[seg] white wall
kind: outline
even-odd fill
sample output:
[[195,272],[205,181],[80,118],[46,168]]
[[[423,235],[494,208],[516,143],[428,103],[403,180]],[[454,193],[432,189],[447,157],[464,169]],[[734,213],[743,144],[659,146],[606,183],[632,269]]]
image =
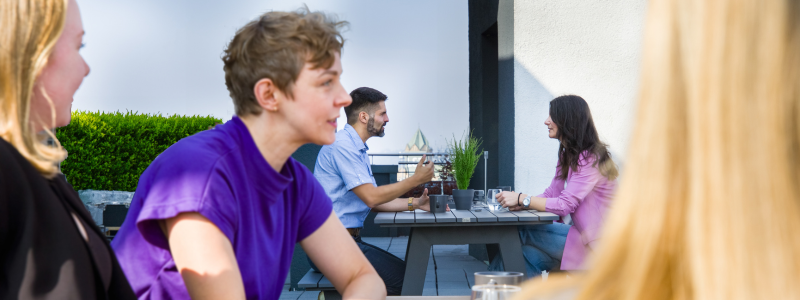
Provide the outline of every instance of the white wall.
[[[237,29],[264,12],[271,10],[295,10],[305,3],[312,9],[335,14],[352,24],[344,34],[346,41],[343,53],[343,83],[348,91],[364,85],[375,88],[390,96],[387,105],[390,118],[385,138],[373,138],[368,143],[372,152],[399,152],[419,127],[437,150],[444,145],[444,137],[459,136],[468,129],[468,79],[467,2],[459,0],[440,0],[434,1],[298,0],[284,1],[270,0],[200,1],[178,0],[167,1],[149,0],[127,1],[78,0],[86,32],[85,40],[88,46],[81,51],[92,70],[76,95],[72,110],[131,111],[151,113],[197,115],[212,115],[227,121],[233,114],[233,106],[225,86],[220,57],[225,46]],[[342,128],[346,122],[342,110],[339,123]]]
[[641,45],[646,3],[642,0],[598,1],[572,0],[555,1],[514,1],[514,46],[515,68],[514,73],[515,97],[515,188],[519,191],[539,194],[548,186],[555,172],[558,142],[548,138],[544,120],[548,117],[549,103],[554,97],[566,94],[576,94],[587,100],[602,140],[610,145],[610,149],[616,162],[623,165],[630,134],[638,85]]

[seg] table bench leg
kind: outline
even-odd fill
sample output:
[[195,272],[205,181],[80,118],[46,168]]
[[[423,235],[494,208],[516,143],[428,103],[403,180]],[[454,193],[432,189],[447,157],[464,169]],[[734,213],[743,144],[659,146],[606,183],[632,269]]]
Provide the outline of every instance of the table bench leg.
[[429,257],[432,245],[427,234],[422,230],[417,230],[420,228],[412,228],[408,241],[408,245],[405,258],[406,263],[406,267],[401,295],[422,295]]
[[526,269],[527,271],[525,260],[522,253],[521,244],[518,232],[516,230],[511,233],[507,232],[501,235],[499,246],[500,254],[503,259],[504,265],[504,270],[508,272],[520,272],[527,275]]
[[501,254],[500,253],[499,244],[486,244],[486,248],[487,256],[489,260],[490,264],[496,257]]

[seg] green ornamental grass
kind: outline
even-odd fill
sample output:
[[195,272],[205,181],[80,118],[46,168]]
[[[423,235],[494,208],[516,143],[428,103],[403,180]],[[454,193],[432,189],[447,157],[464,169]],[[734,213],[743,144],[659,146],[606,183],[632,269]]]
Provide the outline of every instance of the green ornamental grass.
[[69,182],[77,190],[91,189],[103,190],[135,191],[139,177],[156,157],[170,146],[181,139],[207,129],[221,122],[221,120],[210,116],[185,116],[177,115],[167,116],[135,113],[74,111],[72,115],[71,123],[67,126],[57,129],[56,136],[68,153],[68,157],[61,165],[61,169]]
[[454,135],[453,141],[448,143],[449,147],[450,157],[452,164],[453,172],[457,187],[463,190],[468,188],[472,176],[481,156],[482,151],[481,147],[482,143],[481,139],[474,138],[471,131],[466,140],[456,140]]

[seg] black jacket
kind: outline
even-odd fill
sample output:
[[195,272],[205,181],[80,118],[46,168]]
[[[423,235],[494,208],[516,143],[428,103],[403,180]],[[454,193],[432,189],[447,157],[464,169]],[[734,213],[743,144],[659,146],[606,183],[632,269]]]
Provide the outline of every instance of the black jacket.
[[[74,190],[60,174],[49,180],[44,177],[11,145],[0,137],[0,299],[137,299],[134,294],[108,242],[93,220]],[[76,224],[79,219],[88,234],[88,243],[82,236]]]

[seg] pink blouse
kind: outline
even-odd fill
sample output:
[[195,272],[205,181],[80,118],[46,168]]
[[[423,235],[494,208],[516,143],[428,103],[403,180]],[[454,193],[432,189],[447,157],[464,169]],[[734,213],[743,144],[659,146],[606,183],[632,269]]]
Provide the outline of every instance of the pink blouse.
[[[545,207],[547,211],[563,217],[572,213],[573,226],[569,230],[562,258],[561,270],[573,270],[584,269],[583,262],[590,250],[595,247],[605,218],[605,214],[610,205],[612,196],[616,185],[616,180],[610,181],[600,173],[596,166],[591,166],[596,159],[586,151],[581,154],[579,162],[579,167],[577,171],[570,171],[566,181],[554,177],[549,187],[538,197],[547,199]],[[556,174],[560,173],[560,168],[556,168]]]

